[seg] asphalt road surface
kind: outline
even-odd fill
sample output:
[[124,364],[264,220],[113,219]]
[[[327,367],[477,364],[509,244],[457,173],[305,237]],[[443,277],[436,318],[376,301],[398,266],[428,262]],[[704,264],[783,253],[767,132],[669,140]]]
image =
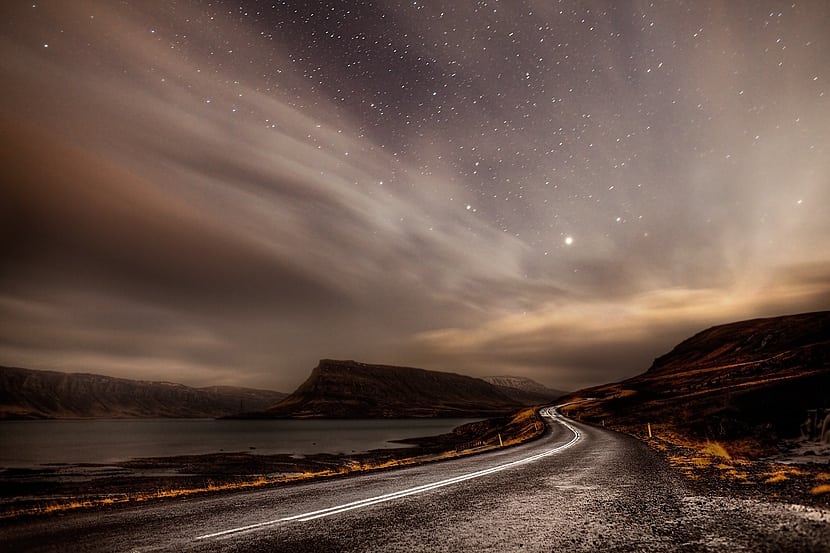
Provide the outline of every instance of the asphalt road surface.
[[214,495],[27,520],[0,523],[0,551],[101,551],[138,552],[161,551],[365,552],[462,551],[534,552],[577,551],[817,551],[830,552],[830,511],[780,503],[693,494],[658,455],[633,438],[574,422],[549,412],[550,433],[535,442],[482,455],[435,464],[253,492]]

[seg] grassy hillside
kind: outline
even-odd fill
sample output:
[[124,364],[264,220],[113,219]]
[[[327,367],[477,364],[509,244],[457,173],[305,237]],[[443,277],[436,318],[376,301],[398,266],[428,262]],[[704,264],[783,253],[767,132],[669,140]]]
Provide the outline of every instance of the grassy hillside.
[[746,321],[710,328],[681,343],[670,352],[658,358],[645,373],[621,382],[587,389],[566,397],[563,401],[592,399],[571,405],[566,411],[585,420],[642,435],[647,432],[647,425],[694,440],[717,441],[729,450],[740,451],[752,456],[774,453],[781,439],[798,437],[808,409],[830,407],[830,311]]

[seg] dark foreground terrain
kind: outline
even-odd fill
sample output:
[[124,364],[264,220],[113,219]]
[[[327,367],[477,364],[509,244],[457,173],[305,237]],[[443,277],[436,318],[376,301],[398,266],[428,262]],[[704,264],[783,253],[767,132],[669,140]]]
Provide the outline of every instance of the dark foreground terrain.
[[661,456],[631,437],[559,418],[548,418],[550,430],[542,439],[487,454],[397,470],[250,492],[236,492],[116,507],[103,511],[77,511],[68,514],[6,521],[0,530],[0,538],[6,551],[64,551],[70,542],[75,551],[631,551],[830,551],[830,510],[761,498],[736,497],[689,487]]

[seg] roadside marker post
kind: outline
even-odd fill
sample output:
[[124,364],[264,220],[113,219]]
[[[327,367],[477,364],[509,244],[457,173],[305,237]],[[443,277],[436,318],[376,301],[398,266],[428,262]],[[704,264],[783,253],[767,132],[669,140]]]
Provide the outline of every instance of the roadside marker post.
[[652,438],[652,432],[650,423],[647,423],[648,433],[649,438]]

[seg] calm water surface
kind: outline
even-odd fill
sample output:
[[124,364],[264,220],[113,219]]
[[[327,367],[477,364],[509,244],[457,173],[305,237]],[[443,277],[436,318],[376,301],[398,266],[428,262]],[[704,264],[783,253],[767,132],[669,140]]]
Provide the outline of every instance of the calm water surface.
[[152,420],[94,420],[0,421],[0,467],[27,467],[55,463],[112,463],[133,458],[244,451],[257,454],[289,453],[295,454],[363,452],[378,448],[407,447],[389,441],[400,439],[441,434],[474,419],[340,420],[272,420],[250,421],[199,419],[156,419]]

